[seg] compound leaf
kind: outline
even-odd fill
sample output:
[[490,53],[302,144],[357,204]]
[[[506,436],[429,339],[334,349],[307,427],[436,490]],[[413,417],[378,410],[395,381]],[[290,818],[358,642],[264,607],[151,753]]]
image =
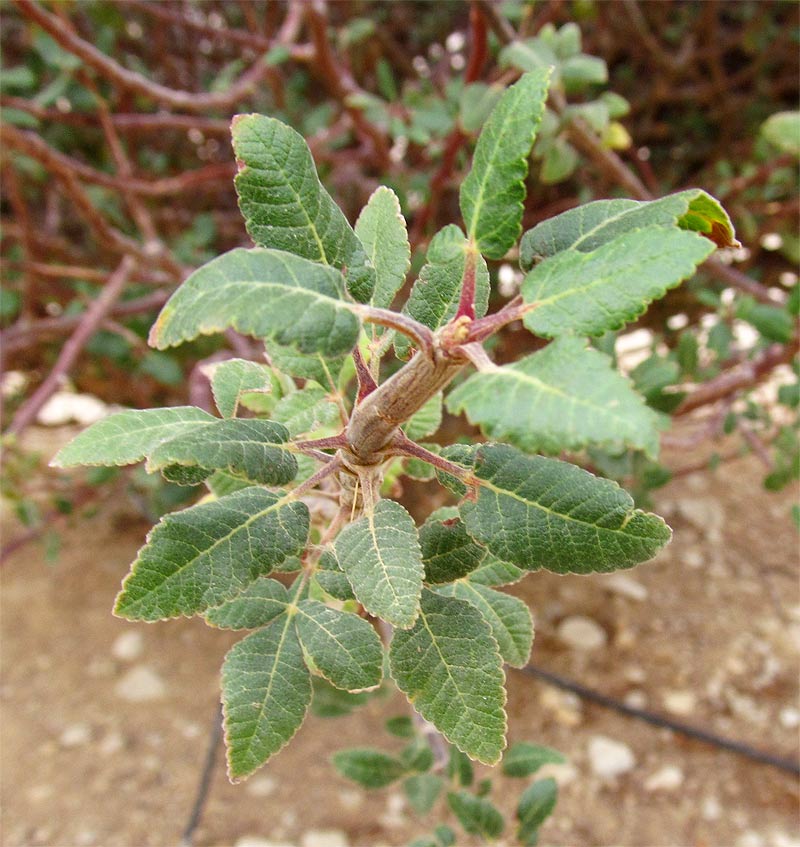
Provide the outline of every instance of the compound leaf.
[[302,652],[291,618],[284,612],[274,619],[265,627],[251,634],[234,646],[225,657],[222,669],[222,695],[229,776],[235,782],[251,774],[291,739],[302,723],[311,701],[312,691],[310,674],[304,664]]
[[523,667],[528,663],[533,640],[533,621],[527,605],[520,599],[479,584],[475,584],[469,579],[460,579],[452,584],[439,589],[440,593],[467,601],[478,609],[490,626],[503,660],[513,667]]
[[379,685],[382,677],[383,651],[379,636],[368,622],[354,614],[334,609],[316,600],[308,599],[299,602],[295,618],[298,636],[306,654],[310,657],[315,667],[331,684],[340,689],[351,691],[367,689]]
[[654,556],[671,538],[671,530],[658,516],[635,509],[631,497],[615,483],[595,476],[571,464],[542,456],[527,456],[509,445],[486,445],[478,447],[474,468],[475,480],[478,486],[477,501],[462,501],[460,511],[469,533],[498,557],[528,570],[543,568],[559,573],[605,572],[631,567]]
[[374,509],[343,529],[337,538],[334,547],[340,566],[350,581],[355,595],[368,612],[398,627],[410,627],[417,618],[420,593],[422,589],[423,569],[417,531],[412,519],[406,510],[394,501],[380,500]]
[[637,201],[628,199],[600,200],[588,203],[541,222],[524,234],[520,244],[520,266],[527,271],[538,261],[569,249],[585,253],[593,251],[623,234],[647,227],[658,226],[669,228],[676,226],[701,233],[720,247],[737,246],[732,222],[717,200],[700,189],[689,189],[654,201]]
[[224,629],[255,629],[267,624],[284,611],[289,602],[288,592],[282,584],[273,579],[261,577],[255,580],[233,599],[216,607],[207,610],[203,616],[210,625]]
[[[476,317],[482,317],[487,311],[490,286],[488,269],[483,257],[474,255],[474,250],[459,227],[451,224],[444,227],[433,237],[428,247],[425,264],[413,286],[410,296],[403,310],[407,314],[432,329],[437,330],[455,316],[459,303],[466,264],[470,253],[475,263],[475,289],[474,308]],[[395,346],[399,355],[405,356],[411,342],[404,336],[397,336]]]
[[203,503],[163,518],[148,535],[147,543],[140,551],[116,601],[115,614],[126,619],[153,621],[197,613],[233,598],[258,577],[267,574],[288,556],[299,554],[305,547],[309,529],[309,515],[306,505],[259,487],[250,487],[208,503]]
[[355,224],[355,232],[364,247],[368,258],[375,271],[375,286],[371,299],[371,305],[381,308],[389,308],[397,291],[402,287],[410,265],[410,248],[405,220],[402,214],[398,198],[390,188],[381,185],[373,192]]
[[423,589],[419,619],[411,630],[395,632],[389,651],[391,673],[398,686],[421,715],[433,723],[449,742],[471,757],[491,766],[499,760],[504,746],[506,725],[504,677],[500,655],[489,626],[478,610],[469,603]]
[[279,250],[235,248],[211,261],[190,275],[164,306],[150,333],[150,344],[162,350],[201,335],[217,333],[229,328],[260,338],[272,338],[280,344],[293,344],[305,353],[317,352],[327,356],[337,356],[350,350],[355,344],[360,326],[352,305],[343,300],[342,277],[338,271]]
[[235,181],[240,206],[249,234],[258,246],[286,251],[309,260],[331,266],[346,275],[349,293],[362,302],[368,301],[375,283],[375,272],[369,265],[363,246],[341,211],[321,184],[310,152],[304,139],[296,131],[276,119],[256,114],[236,115],[231,126],[234,150],[239,168]]
[[448,804],[464,829],[467,833],[494,840],[502,833],[505,823],[503,816],[497,808],[486,798],[478,797],[466,791],[448,793],[447,798]]
[[693,232],[659,227],[651,227],[624,233],[591,252],[567,250],[541,262],[524,278],[521,290],[524,300],[533,307],[523,318],[524,326],[537,335],[552,337],[568,333],[595,335],[620,328],[644,312],[648,304],[693,274],[697,265],[706,259],[715,248],[712,242]]
[[487,258],[501,259],[520,235],[525,191],[524,181],[528,171],[528,157],[543,114],[549,86],[550,68],[528,72],[505,92],[484,125],[475,149],[472,168],[460,190],[460,205],[469,238]]
[[405,765],[397,759],[379,750],[368,748],[352,748],[339,751],[333,755],[331,760],[336,770],[345,777],[356,782],[366,788],[375,789],[387,786],[403,776],[406,771]]
[[151,454],[148,461],[148,470],[174,464],[196,466],[211,470],[221,469],[250,480],[268,485],[283,485],[294,479],[299,469],[294,455],[283,446],[289,437],[289,431],[279,422],[255,419],[220,419],[198,432],[190,432],[160,444]]
[[199,408],[188,406],[145,410],[128,410],[111,415],[96,422],[83,431],[58,452],[50,464],[59,467],[69,467],[79,465],[123,465],[135,463],[145,458],[161,442],[217,422],[218,419]]
[[590,445],[612,448],[627,446],[643,450],[654,458],[659,448],[659,416],[649,408],[627,379],[613,369],[610,359],[578,338],[567,336],[559,338],[542,350],[512,364],[473,375],[448,395],[447,406],[453,414],[465,412],[471,422],[479,425],[488,437],[508,441],[526,451],[555,454],[565,450],[578,450]]

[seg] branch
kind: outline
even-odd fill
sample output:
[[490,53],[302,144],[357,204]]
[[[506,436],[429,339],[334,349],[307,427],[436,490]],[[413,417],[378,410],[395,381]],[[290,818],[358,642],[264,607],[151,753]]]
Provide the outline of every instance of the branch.
[[429,352],[434,348],[434,335],[430,328],[404,314],[386,309],[363,305],[356,305],[353,310],[364,322],[373,323],[394,329],[411,338],[419,349]]
[[116,301],[122,294],[134,265],[133,257],[125,256],[97,299],[93,301],[73,334],[64,345],[53,368],[40,386],[17,411],[7,431],[8,433],[17,435],[34,420],[38,412],[51,396],[61,385],[88,341]]
[[403,432],[399,432],[393,437],[391,454],[419,459],[459,479],[466,481],[472,479],[472,474],[468,469],[447,460],[428,450],[410,439]]

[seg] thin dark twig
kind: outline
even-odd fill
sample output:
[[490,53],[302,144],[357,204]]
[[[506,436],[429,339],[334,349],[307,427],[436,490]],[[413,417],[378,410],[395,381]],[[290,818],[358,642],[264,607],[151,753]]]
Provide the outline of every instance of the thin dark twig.
[[215,710],[205,759],[194,801],[188,820],[181,837],[180,847],[192,847],[194,835],[200,823],[207,802],[209,797],[212,780],[218,757],[218,753],[222,736],[222,707],[218,705]]
[[800,775],[800,762],[764,751],[747,744],[680,721],[671,719],[647,710],[630,706],[621,701],[560,675],[533,665],[529,665],[519,670],[527,675],[534,677],[554,686],[571,692],[586,700],[646,722],[654,726],[666,728],[690,738],[736,753],[757,762],[769,765],[794,775]]

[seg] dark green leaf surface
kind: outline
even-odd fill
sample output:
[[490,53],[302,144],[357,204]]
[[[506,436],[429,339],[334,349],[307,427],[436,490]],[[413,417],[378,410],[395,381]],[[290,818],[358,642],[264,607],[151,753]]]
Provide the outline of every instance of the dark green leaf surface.
[[487,258],[501,259],[520,236],[525,188],[524,181],[528,171],[528,158],[546,102],[551,69],[540,69],[524,75],[505,92],[484,125],[476,146],[471,170],[460,189],[460,205],[469,238]]
[[111,415],[93,424],[77,436],[58,452],[51,464],[57,467],[69,467],[79,465],[125,465],[141,461],[162,442],[217,422],[217,418],[196,407],[183,406],[179,407],[144,410],[128,410]]
[[543,765],[553,763],[557,764],[564,763],[565,759],[563,755],[557,751],[550,748],[533,744],[529,742],[518,742],[510,746],[503,758],[502,769],[504,774],[513,777],[526,777],[535,773]]
[[307,540],[309,525],[308,509],[305,505],[261,488],[250,487],[209,503],[204,503],[165,517],[152,530],[117,598],[115,614],[128,619],[152,621],[197,613],[233,598],[258,577],[267,574],[287,557],[302,552]]
[[196,466],[210,470],[220,469],[253,481],[275,486],[286,484],[297,475],[297,462],[294,455],[283,446],[289,437],[289,431],[279,422],[255,419],[226,419],[217,421],[198,432],[190,432],[160,444],[151,454],[148,461],[148,469],[155,469],[172,464]]
[[644,312],[650,302],[692,275],[696,267],[714,251],[714,244],[696,233],[658,226],[625,233],[590,252],[567,250],[541,262],[524,279],[521,290],[525,302],[536,307],[524,316],[524,325],[534,334],[550,337],[566,334],[595,335],[620,328]]
[[380,500],[374,509],[343,529],[335,541],[335,553],[341,567],[351,583],[356,597],[370,613],[398,627],[409,627],[416,620],[423,577],[423,568],[416,528],[408,512],[395,501]]
[[569,336],[559,338],[542,350],[512,364],[473,375],[448,395],[447,408],[456,415],[464,411],[471,422],[480,425],[487,437],[508,441],[526,451],[556,454],[566,450],[578,450],[590,445],[612,448],[634,447],[656,457],[659,447],[659,416],[649,408],[633,388],[630,381],[614,370],[610,359],[578,338]]
[[280,344],[293,344],[306,354],[316,352],[332,357],[345,353],[354,346],[359,330],[359,322],[351,306],[343,300],[343,279],[338,271],[278,250],[236,248],[218,257],[192,273],[165,305],[151,331],[150,343],[161,350],[204,335],[221,332],[229,328],[259,338],[272,338]]
[[469,576],[469,581],[477,585],[484,585],[490,587],[516,583],[526,575],[526,571],[508,562],[504,562],[487,551],[487,554],[480,564]]
[[240,206],[249,233],[257,245],[287,251],[312,261],[329,265],[346,274],[349,290],[357,300],[367,302],[375,284],[375,273],[369,264],[363,247],[341,211],[320,183],[312,157],[304,139],[295,130],[273,118],[255,114],[235,116],[232,126],[233,145],[239,168],[235,181]]
[[375,789],[384,787],[396,781],[406,772],[405,766],[398,760],[378,750],[370,748],[352,748],[335,753],[332,758],[332,762],[337,771],[345,777],[358,783],[366,788]]
[[426,582],[436,584],[447,583],[460,578],[474,570],[486,556],[486,549],[477,544],[468,533],[456,510],[452,508],[447,510],[441,509],[431,514],[426,522],[419,528],[419,537]]
[[503,816],[495,806],[488,800],[465,791],[447,793],[448,804],[464,829],[468,833],[490,839],[496,839],[503,831],[505,824]]
[[343,601],[355,598],[350,582],[340,567],[338,561],[332,548],[327,548],[322,554],[318,562],[318,568],[315,574],[315,578],[322,589],[333,597]]
[[504,746],[506,725],[504,677],[500,655],[488,624],[471,604],[454,598],[444,597],[425,588],[422,595],[420,617],[412,630],[395,632],[390,649],[390,664],[392,676],[418,712],[434,724],[447,740],[471,757],[487,764],[494,764],[499,760]]
[[535,845],[538,830],[542,824],[552,812],[555,807],[557,796],[557,784],[554,779],[548,778],[533,783],[522,795],[518,805],[517,816],[520,822],[517,837],[523,845]]
[[645,202],[626,199],[600,200],[582,205],[542,222],[524,234],[520,246],[520,266],[527,271],[538,261],[569,249],[585,252],[591,252],[623,234],[647,227],[658,226],[669,228],[676,226],[705,234],[721,246],[733,246],[736,242],[733,227],[727,214],[716,199],[698,189],[689,189],[657,200]]
[[229,359],[215,366],[213,372],[211,380],[212,391],[216,405],[221,415],[226,418],[235,417],[242,394],[253,391],[271,393],[273,387],[271,369],[266,365],[242,359]]
[[305,652],[322,675],[335,687],[350,691],[366,689],[379,685],[382,678],[383,651],[379,636],[368,622],[352,613],[336,610],[316,600],[306,599],[299,603],[295,617],[298,636]]
[[266,625],[285,610],[289,600],[286,588],[276,580],[262,577],[253,582],[233,599],[219,606],[207,610],[203,617],[209,624],[224,629],[255,629]]
[[294,735],[304,720],[312,695],[311,678],[303,660],[302,651],[291,619],[284,613],[273,619],[270,624],[246,637],[228,652],[222,667],[222,695],[229,776],[234,781],[248,776],[282,748]]
[[629,567],[653,557],[670,539],[672,533],[660,517],[635,509],[631,497],[615,483],[595,476],[571,464],[540,456],[528,456],[508,445],[483,445],[478,449],[474,471],[478,484],[477,502],[465,501],[459,507],[468,532],[501,559],[530,570],[544,568],[560,573],[606,572]]

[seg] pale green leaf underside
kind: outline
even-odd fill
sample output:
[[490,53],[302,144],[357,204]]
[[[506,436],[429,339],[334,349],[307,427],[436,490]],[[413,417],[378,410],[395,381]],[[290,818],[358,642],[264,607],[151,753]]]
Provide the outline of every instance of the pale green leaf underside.
[[469,574],[469,581],[477,585],[482,585],[490,587],[512,584],[518,582],[526,575],[526,571],[509,562],[502,561],[487,551],[487,554],[478,567]]
[[438,589],[440,593],[467,601],[478,609],[491,628],[493,636],[497,642],[502,660],[514,667],[524,667],[529,660],[533,639],[533,621],[527,605],[520,599],[479,584],[474,584],[471,579],[460,579],[452,584]]
[[270,393],[272,389],[272,376],[270,368],[266,365],[251,361],[240,359],[229,359],[218,364],[214,368],[211,380],[211,387],[215,402],[221,415],[226,418],[234,417],[238,409],[238,404],[243,393],[254,391]]
[[222,669],[222,694],[229,777],[235,781],[251,774],[291,739],[302,723],[311,700],[312,690],[310,674],[304,663],[301,647],[291,618],[284,612],[267,626],[253,633],[235,645],[226,655]]
[[733,227],[727,214],[716,199],[699,189],[689,189],[654,201],[637,201],[628,199],[600,200],[585,204],[544,221],[525,233],[520,244],[520,264],[523,270],[529,270],[535,262],[569,249],[585,252],[591,252],[625,233],[652,226],[677,227],[703,233],[719,246],[731,246],[736,244]]
[[448,409],[456,415],[464,411],[471,422],[480,426],[488,437],[509,442],[526,451],[556,454],[564,450],[578,450],[590,445],[613,449],[625,446],[643,450],[654,458],[659,448],[659,417],[633,388],[629,380],[614,370],[610,359],[578,338],[566,336],[557,339],[545,348],[512,364],[489,371],[476,373],[454,390],[447,398]]
[[[379,308],[389,308],[397,291],[402,287],[410,265],[410,248],[405,220],[402,215],[399,201],[393,190],[381,185],[373,192],[355,224],[355,232],[364,247],[368,258],[375,271],[375,285],[371,300],[372,305]],[[375,327],[376,332],[382,328]]]
[[296,131],[276,119],[257,114],[237,115],[232,124],[233,146],[239,168],[235,181],[240,206],[249,234],[257,245],[286,251],[310,260],[332,266],[346,274],[349,290],[357,300],[368,301],[375,282],[375,272],[369,265],[362,245],[341,211],[321,184],[311,154],[305,141]]
[[440,427],[442,420],[442,393],[439,392],[428,400],[407,422],[403,427],[405,434],[413,441],[418,441],[434,434]]
[[306,379],[312,379],[326,388],[336,390],[336,381],[346,360],[345,356],[331,358],[318,353],[306,354],[300,352],[292,346],[278,344],[273,341],[265,340],[265,348],[269,359],[276,369],[285,374]]
[[140,551],[116,601],[115,614],[126,619],[153,621],[198,613],[232,599],[260,576],[268,574],[288,556],[299,554],[305,548],[309,527],[309,515],[306,505],[259,487],[250,487],[210,502],[201,504],[163,518],[149,534],[147,543]]
[[318,384],[309,380],[301,390],[288,394],[277,403],[270,414],[271,418],[283,424],[293,438],[303,434],[311,433],[318,429],[335,423],[340,420],[339,406],[329,398],[328,393]]
[[374,509],[343,529],[337,538],[334,547],[340,566],[350,581],[355,595],[368,612],[398,627],[408,628],[416,620],[423,577],[423,568],[416,528],[408,512],[395,501],[380,500]]
[[383,649],[378,634],[368,622],[352,613],[336,610],[316,600],[308,599],[299,603],[295,618],[298,636],[303,647],[317,669],[331,684],[340,689],[354,691],[372,688],[381,683],[383,662]]
[[478,485],[477,502],[465,501],[459,507],[469,533],[498,557],[529,570],[544,568],[560,573],[606,572],[629,567],[653,557],[670,539],[672,533],[660,517],[635,509],[631,497],[615,483],[595,476],[571,464],[540,456],[529,456],[508,445],[485,445],[478,448],[474,469]]
[[254,629],[264,626],[284,611],[289,601],[287,590],[282,584],[273,579],[262,577],[255,580],[233,599],[216,607],[207,610],[204,615],[206,623],[223,629]]
[[69,467],[79,465],[123,465],[135,463],[145,458],[160,443],[217,421],[218,419],[199,408],[188,406],[143,410],[128,410],[113,414],[94,423],[62,448],[52,461],[52,465],[59,467]]
[[197,432],[190,432],[160,444],[150,455],[147,467],[151,470],[174,464],[196,466],[211,470],[220,469],[255,482],[260,482],[269,485],[284,485],[296,477],[298,467],[296,457],[284,446],[289,437],[289,431],[279,422],[255,419],[221,419]]
[[712,242],[695,233],[682,230],[651,227],[625,233],[591,252],[565,251],[541,262],[524,279],[521,290],[525,302],[536,306],[524,316],[524,325],[534,334],[550,337],[566,334],[597,335],[620,328],[644,312],[648,304],[693,274],[697,266],[715,250]]
[[469,238],[484,256],[493,259],[501,259],[520,235],[525,189],[524,181],[528,171],[528,157],[543,113],[548,91],[550,68],[525,74],[505,92],[484,125],[476,146],[471,170],[461,187],[460,205]]
[[[450,223],[435,234],[428,247],[425,264],[413,286],[411,293],[402,311],[435,331],[452,319],[457,312],[466,262],[472,248],[460,228]],[[472,255],[476,262],[475,299],[474,308],[476,317],[482,317],[487,312],[490,288],[490,278],[485,259]],[[404,336],[398,336],[394,343],[399,355],[406,355],[411,342]]]
[[336,270],[278,250],[237,248],[218,257],[192,273],[165,305],[151,331],[149,343],[161,350],[193,339],[200,335],[217,333],[229,328],[259,338],[271,338],[281,344],[295,345],[303,352],[335,356],[345,353],[355,345],[360,326],[352,305],[343,300],[342,277]]
[[489,626],[475,607],[465,601],[442,596],[425,588],[422,595],[420,617],[412,630],[395,632],[389,652],[392,677],[418,712],[434,724],[447,740],[470,757],[492,766],[499,760],[505,744],[506,725],[504,676],[501,657]]

